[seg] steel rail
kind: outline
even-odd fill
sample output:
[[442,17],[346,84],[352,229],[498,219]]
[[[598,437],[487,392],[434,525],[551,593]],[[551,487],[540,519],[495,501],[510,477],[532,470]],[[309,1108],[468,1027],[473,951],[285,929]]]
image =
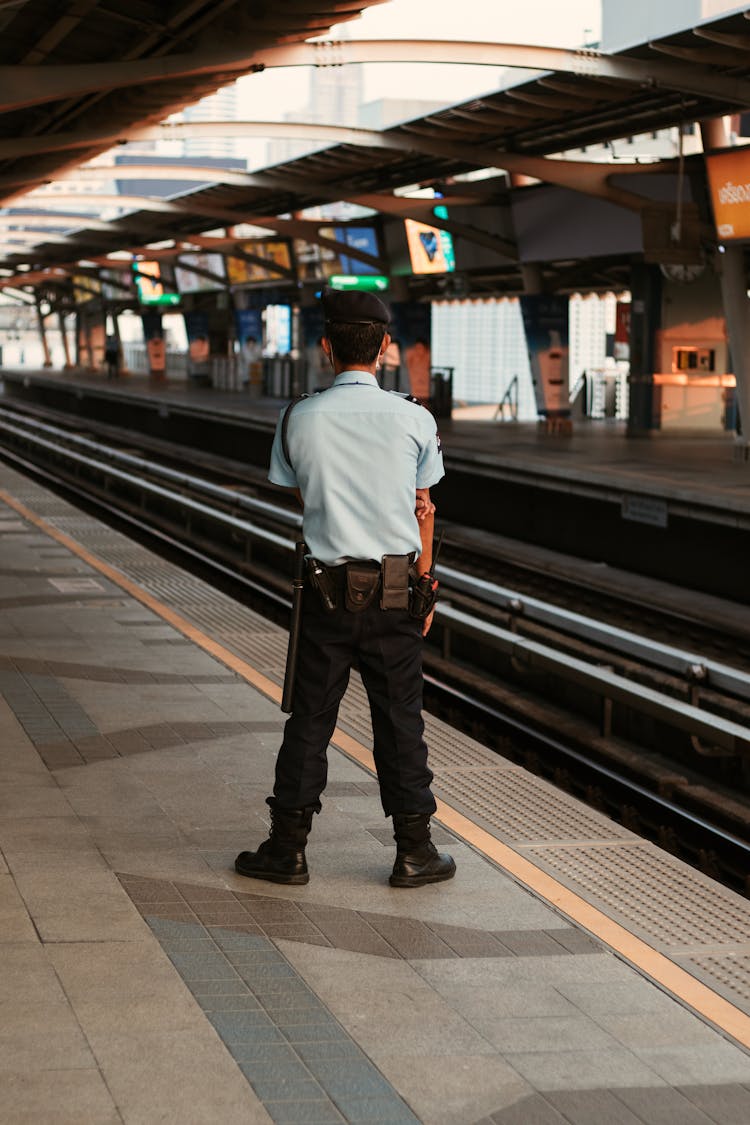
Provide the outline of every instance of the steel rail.
[[500,586],[441,565],[436,568],[438,579],[450,588],[470,595],[520,617],[548,625],[578,638],[592,642],[621,654],[632,656],[646,663],[682,676],[694,683],[698,682],[750,701],[750,674],[703,656],[649,639],[640,635],[522,594],[510,588]]
[[[563,679],[584,686],[605,700],[623,703],[635,710],[686,732],[729,754],[750,753],[750,729],[732,721],[639,684],[613,672],[520,636],[516,633],[481,620],[444,603],[438,605],[437,619],[443,626],[484,644],[536,670],[551,672]],[[23,439],[39,448],[66,458],[73,463],[115,479],[144,493],[172,503],[180,510],[197,514],[206,519],[291,554],[294,548],[292,542],[250,522],[117,468],[112,464],[81,454],[0,419],[0,430]],[[265,515],[272,506],[246,497],[238,497],[231,491],[202,481],[205,490],[231,500],[261,505]],[[153,470],[153,465],[129,454],[117,454],[121,458],[127,458]],[[103,448],[77,435],[64,435],[99,449]],[[182,483],[189,479],[187,475],[164,469]],[[478,579],[473,581],[482,586],[493,586]]]

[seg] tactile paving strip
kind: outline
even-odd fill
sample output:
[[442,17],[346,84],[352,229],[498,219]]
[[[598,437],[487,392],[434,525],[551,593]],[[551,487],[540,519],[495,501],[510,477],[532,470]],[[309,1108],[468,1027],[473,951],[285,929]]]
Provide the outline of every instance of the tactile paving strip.
[[736,1002],[737,997],[743,998],[746,1005],[750,1004],[750,953],[740,953],[732,952],[724,955],[712,954],[685,959],[680,962],[687,967],[694,966],[700,973],[721,986],[724,993]]
[[650,844],[642,842],[626,848],[580,847],[531,848],[535,861],[566,884],[577,888],[588,897],[594,896],[606,905],[606,913],[618,915],[653,944],[666,948],[704,944],[737,943],[750,940],[750,903],[682,864]]
[[475,817],[479,817],[502,839],[518,842],[601,840],[633,840],[632,834],[561,792],[541,779],[505,763],[505,769],[473,769],[440,771],[435,778],[440,791],[448,800],[457,800]]

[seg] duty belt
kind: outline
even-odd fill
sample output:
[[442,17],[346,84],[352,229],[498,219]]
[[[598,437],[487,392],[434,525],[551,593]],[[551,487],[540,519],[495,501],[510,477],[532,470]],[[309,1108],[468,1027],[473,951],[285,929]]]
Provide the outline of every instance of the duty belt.
[[404,555],[384,555],[380,564],[372,560],[353,560],[334,566],[327,566],[312,558],[307,559],[309,581],[326,611],[333,612],[341,603],[342,593],[347,612],[361,612],[371,605],[380,592],[380,608],[384,610],[402,609],[407,610],[409,606],[410,569],[416,557],[415,551]]

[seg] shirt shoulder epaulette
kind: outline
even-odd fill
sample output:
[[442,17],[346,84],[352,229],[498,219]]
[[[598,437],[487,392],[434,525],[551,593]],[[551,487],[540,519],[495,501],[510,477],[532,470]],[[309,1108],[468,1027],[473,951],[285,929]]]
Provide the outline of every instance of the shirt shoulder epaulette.
[[394,395],[406,401],[421,406],[426,409],[425,403],[417,397],[407,393],[394,390],[387,392]]

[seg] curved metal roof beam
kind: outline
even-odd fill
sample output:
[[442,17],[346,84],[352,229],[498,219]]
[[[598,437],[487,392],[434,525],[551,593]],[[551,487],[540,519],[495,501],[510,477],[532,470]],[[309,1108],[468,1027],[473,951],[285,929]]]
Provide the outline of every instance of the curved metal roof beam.
[[94,231],[109,232],[112,228],[111,224],[83,215],[66,212],[55,215],[50,214],[46,209],[39,211],[30,209],[18,214],[0,214],[0,228],[12,226],[21,226],[29,230],[52,228],[58,229],[67,233],[84,228]]
[[89,93],[203,74],[238,74],[278,67],[303,66],[327,67],[361,63],[430,63],[508,67],[547,72],[568,73],[586,78],[613,79],[636,85],[646,85],[713,97],[741,106],[750,105],[750,81],[726,75],[696,72],[695,66],[669,60],[608,55],[592,49],[575,50],[517,44],[428,40],[373,40],[365,41],[323,42],[283,45],[249,52],[233,44],[209,45],[197,52],[117,62],[70,65],[30,66],[0,66],[0,113]]
[[[402,152],[414,152],[466,162],[472,165],[528,175],[543,181],[600,197],[637,211],[645,204],[642,196],[608,184],[608,177],[616,172],[618,176],[663,170],[663,162],[646,165],[636,163],[612,165],[528,155],[400,132],[398,127],[384,132],[299,122],[216,122],[165,124],[135,130],[130,136],[133,140],[173,139],[204,136],[307,138],[327,139],[335,143]],[[331,186],[314,183],[306,177],[290,177],[270,169],[262,172],[248,173],[231,172],[232,178],[242,176],[242,186],[288,190],[319,191],[324,187],[330,199]],[[36,151],[43,151],[47,141],[55,142],[55,134],[46,137],[0,140],[0,157],[10,154],[17,143],[28,153],[27,142],[36,142]],[[82,146],[94,143],[91,133],[86,133]],[[100,137],[99,141],[115,144],[118,137]],[[69,134],[66,143],[72,147],[76,134]],[[29,182],[20,169],[17,182]],[[354,200],[344,192],[334,198]],[[205,169],[207,183],[210,170]],[[377,203],[370,203],[376,209],[380,209]],[[373,195],[372,198],[391,198]]]
[[[74,193],[35,194],[31,192],[22,197],[34,204],[44,203],[46,211],[53,212],[58,204],[73,203],[80,205],[84,201],[120,209],[131,212],[137,210],[176,215],[206,217],[220,222],[233,224],[244,221],[244,217],[222,209],[209,207],[197,201],[181,203],[139,195],[123,195],[96,192]],[[112,221],[116,223],[127,216],[123,215]],[[65,215],[65,209],[61,206],[60,214]]]

